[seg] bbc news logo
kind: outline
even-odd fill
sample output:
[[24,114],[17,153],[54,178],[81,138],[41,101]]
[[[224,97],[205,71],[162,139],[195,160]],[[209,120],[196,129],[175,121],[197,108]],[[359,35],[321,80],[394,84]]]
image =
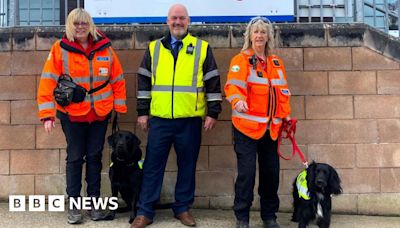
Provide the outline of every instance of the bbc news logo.
[[[106,197],[102,198],[90,197],[79,197],[77,198],[70,198],[69,201],[68,208],[71,209],[75,208],[85,210],[89,210],[93,208],[97,210],[116,210],[118,207],[118,197]],[[28,195],[28,211],[37,212],[42,212],[46,210],[46,204],[45,195]],[[9,195],[9,211],[16,212],[22,211],[26,211],[27,206],[26,203],[26,195]],[[65,211],[65,199],[64,195],[48,195],[48,204],[47,210],[53,212],[58,212]]]

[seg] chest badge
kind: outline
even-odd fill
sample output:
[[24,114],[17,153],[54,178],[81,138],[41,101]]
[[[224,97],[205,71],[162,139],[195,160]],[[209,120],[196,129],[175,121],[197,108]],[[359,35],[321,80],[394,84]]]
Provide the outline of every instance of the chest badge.
[[99,76],[108,76],[108,68],[100,67],[99,70],[99,74],[98,72]]

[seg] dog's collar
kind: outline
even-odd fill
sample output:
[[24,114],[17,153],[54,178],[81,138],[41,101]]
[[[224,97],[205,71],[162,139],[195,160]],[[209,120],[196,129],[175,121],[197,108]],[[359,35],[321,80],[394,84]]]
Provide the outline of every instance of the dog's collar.
[[[138,163],[139,168],[142,169],[143,169],[143,165],[144,159],[141,159]],[[125,165],[128,166],[134,166],[135,164],[135,162],[132,162],[132,163]],[[110,164],[110,169],[112,167],[114,163],[112,161]]]

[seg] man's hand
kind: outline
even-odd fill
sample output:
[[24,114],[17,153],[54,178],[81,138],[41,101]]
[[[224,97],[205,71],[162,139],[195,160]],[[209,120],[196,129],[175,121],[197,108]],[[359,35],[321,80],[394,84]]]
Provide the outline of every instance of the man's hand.
[[217,122],[217,119],[211,118],[213,117],[206,116],[205,123],[204,122],[204,127],[205,131],[206,131],[210,130],[214,128]]
[[240,100],[236,102],[234,107],[237,112],[243,113],[247,112],[249,108],[248,107],[247,102],[242,100]]
[[148,129],[148,122],[149,116],[147,115],[143,115],[145,116],[139,116],[137,119],[137,125],[139,125],[140,126],[142,130],[147,131]]
[[52,128],[55,128],[55,121],[53,120],[46,120],[45,122],[44,120],[44,124],[45,132],[48,134],[50,134],[52,130]]

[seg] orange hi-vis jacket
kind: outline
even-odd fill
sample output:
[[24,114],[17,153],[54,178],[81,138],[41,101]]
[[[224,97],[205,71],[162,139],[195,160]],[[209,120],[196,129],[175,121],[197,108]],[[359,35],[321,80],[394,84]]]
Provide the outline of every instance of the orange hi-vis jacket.
[[[56,109],[70,116],[83,116],[89,113],[92,108],[98,116],[105,116],[113,110],[120,113],[127,113],[125,82],[121,65],[114,51],[108,38],[102,37],[93,44],[92,51],[87,56],[76,43],[70,42],[64,37],[62,40],[56,41],[52,48],[46,61],[41,75],[37,97],[40,119],[51,118],[55,118]],[[59,106],[55,101],[53,95],[53,91],[56,86],[59,76],[63,74],[69,74],[74,82],[82,86],[88,91],[101,85],[108,80],[110,80],[106,87],[86,96],[84,101],[77,103],[73,103],[64,107]]]
[[[225,88],[226,98],[232,105],[232,121],[234,126],[244,134],[253,139],[260,139],[269,127],[270,131],[270,135],[273,140],[277,139],[282,122],[282,119],[290,115],[290,92],[288,88],[284,66],[281,59],[275,55],[268,56],[266,60],[267,70],[265,71],[250,48],[237,55],[232,59]],[[237,112],[234,107],[239,100],[247,101],[249,110],[245,113]]]

